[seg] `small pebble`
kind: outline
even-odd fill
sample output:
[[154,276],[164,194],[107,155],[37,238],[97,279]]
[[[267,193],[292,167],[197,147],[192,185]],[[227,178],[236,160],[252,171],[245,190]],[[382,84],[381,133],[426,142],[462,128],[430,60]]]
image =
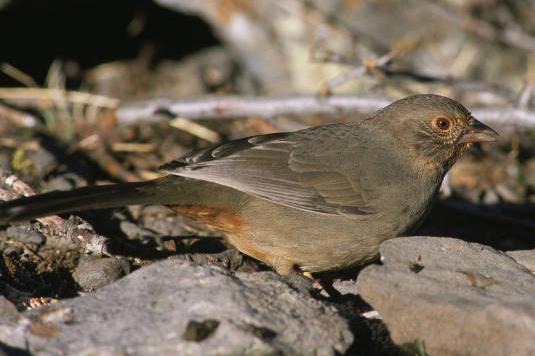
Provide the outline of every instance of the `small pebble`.
[[143,229],[136,224],[129,221],[121,221],[120,224],[120,228],[123,233],[130,239],[134,239],[142,237],[144,233]]
[[130,272],[130,266],[127,260],[116,258],[104,258],[89,256],[83,256],[80,260],[75,270],[72,275],[74,279],[82,289],[87,291],[97,289],[117,280]]

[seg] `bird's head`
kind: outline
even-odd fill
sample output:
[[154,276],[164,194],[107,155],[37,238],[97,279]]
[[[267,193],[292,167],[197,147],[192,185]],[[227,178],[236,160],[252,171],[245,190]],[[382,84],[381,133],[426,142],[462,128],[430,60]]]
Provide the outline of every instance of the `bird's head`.
[[495,141],[498,135],[496,131],[474,118],[466,108],[456,101],[440,95],[426,94],[412,96],[396,101],[380,111],[382,115],[373,115],[377,118],[381,117],[384,125],[390,126],[389,131],[394,133],[398,140],[418,159],[423,160],[427,163],[441,166],[447,170],[462,154],[471,143]]

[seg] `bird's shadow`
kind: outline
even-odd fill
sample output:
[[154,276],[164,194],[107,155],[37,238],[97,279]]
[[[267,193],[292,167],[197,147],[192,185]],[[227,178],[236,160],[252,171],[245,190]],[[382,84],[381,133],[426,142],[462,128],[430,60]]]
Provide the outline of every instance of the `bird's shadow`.
[[[136,220],[123,208],[123,215],[120,219],[114,212],[118,209],[100,209],[76,213],[81,217],[89,222],[94,228],[96,233],[107,237],[107,249],[113,255],[141,258],[147,260],[157,260],[177,255],[197,253],[214,254],[220,253],[226,250],[227,248],[222,239],[217,237],[203,237],[195,235],[167,236],[163,236],[155,232],[151,233],[150,229],[142,230],[150,235],[145,235],[141,238],[133,238],[128,236],[121,227],[121,223],[125,220],[135,224]],[[163,249],[162,244],[166,241],[172,241],[173,250]],[[194,240],[191,244],[188,240]]]
[[511,204],[477,205],[451,198],[437,202],[420,228],[413,235],[451,237],[471,242],[475,242],[490,246],[501,251],[535,249],[535,204]]

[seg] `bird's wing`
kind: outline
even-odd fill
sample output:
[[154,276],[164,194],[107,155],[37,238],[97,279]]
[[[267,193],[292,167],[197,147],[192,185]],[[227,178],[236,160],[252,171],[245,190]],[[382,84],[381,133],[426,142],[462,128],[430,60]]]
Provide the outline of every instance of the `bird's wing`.
[[173,174],[212,182],[234,188],[286,206],[324,214],[338,214],[353,217],[374,213],[373,208],[368,205],[359,179],[358,164],[354,165],[347,161],[357,159],[351,151],[351,130],[346,126],[339,124],[294,132],[255,136],[234,141],[187,155],[160,167],[164,171]]

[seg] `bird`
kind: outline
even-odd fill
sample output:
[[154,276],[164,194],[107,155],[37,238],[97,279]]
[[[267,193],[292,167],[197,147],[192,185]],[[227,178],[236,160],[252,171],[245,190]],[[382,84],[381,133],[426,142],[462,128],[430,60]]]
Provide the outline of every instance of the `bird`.
[[419,94],[398,100],[363,119],[308,128],[298,131],[267,134],[238,139],[187,154],[160,167],[165,176],[153,180],[85,187],[67,191],[54,191],[4,202],[0,206],[0,223],[4,224],[49,215],[86,210],[145,204],[161,204],[184,216],[205,224],[223,233],[229,243],[243,253],[265,263],[282,275],[303,272],[309,273],[339,270],[367,263],[378,257],[380,244],[385,240],[410,234],[417,228],[431,208],[446,172],[472,143],[496,141],[498,133],[472,116],[462,104],[448,97],[432,94]]

